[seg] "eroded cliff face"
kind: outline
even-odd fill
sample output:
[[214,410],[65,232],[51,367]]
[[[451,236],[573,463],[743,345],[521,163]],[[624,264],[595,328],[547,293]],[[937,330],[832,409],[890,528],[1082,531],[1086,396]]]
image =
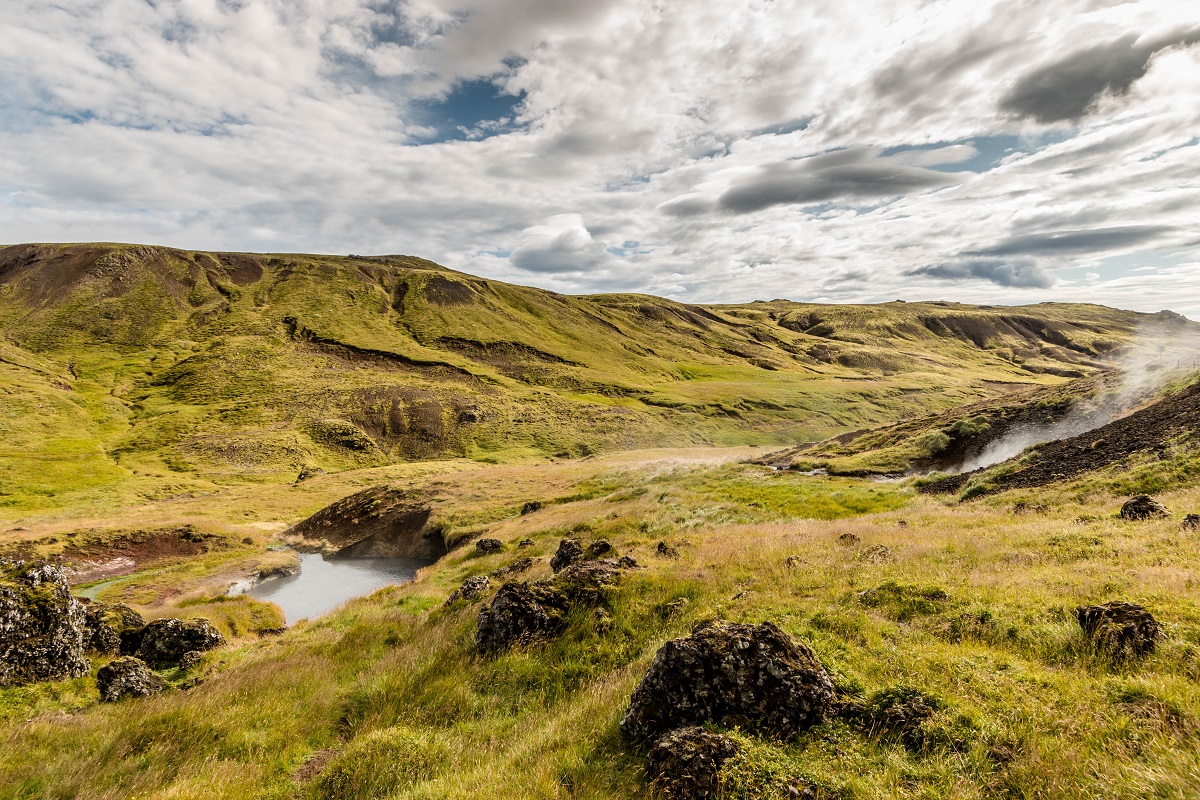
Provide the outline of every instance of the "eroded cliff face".
[[61,569],[48,565],[0,561],[0,686],[21,685],[43,680],[55,680],[82,676],[90,670],[90,664],[84,656],[86,641],[86,615],[84,605],[71,595],[67,579]]
[[431,523],[432,509],[416,502],[402,490],[390,487],[373,487],[341,499],[287,530],[284,535],[292,540],[298,548],[320,550],[333,557],[378,557],[435,560],[446,554],[447,550],[440,527]]

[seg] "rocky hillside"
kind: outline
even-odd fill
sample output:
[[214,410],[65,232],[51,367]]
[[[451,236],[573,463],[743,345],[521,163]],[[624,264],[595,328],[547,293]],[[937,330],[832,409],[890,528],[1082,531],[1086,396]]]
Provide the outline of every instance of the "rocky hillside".
[[13,245],[0,250],[0,385],[8,412],[0,420],[0,505],[59,504],[67,498],[119,491],[155,499],[210,490],[213,485],[247,480],[292,481],[297,475],[429,458],[511,459],[526,456],[571,456],[638,446],[812,441],[1034,386],[1093,373],[1157,317],[1090,306],[1046,304],[1024,308],[983,308],[944,303],[891,303],[879,306],[824,306],[777,301],[703,308],[635,294],[574,297],[467,276],[418,258],[205,253],[139,245]]

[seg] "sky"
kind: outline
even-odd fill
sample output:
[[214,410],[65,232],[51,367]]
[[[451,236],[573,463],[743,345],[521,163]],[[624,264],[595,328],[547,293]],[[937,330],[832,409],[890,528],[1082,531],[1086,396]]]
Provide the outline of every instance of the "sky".
[[470,273],[570,293],[637,291],[693,302],[742,302],[762,298],[845,303],[935,299],[994,304],[1076,300],[1147,311],[1169,308],[1200,320],[1200,4],[1192,0],[933,0],[906,2],[823,0],[181,0],[0,0],[0,241],[126,241],[211,250],[418,255]]

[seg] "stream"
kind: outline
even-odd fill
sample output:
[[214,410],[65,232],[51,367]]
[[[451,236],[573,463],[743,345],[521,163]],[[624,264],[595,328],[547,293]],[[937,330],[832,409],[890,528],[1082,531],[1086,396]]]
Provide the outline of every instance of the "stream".
[[280,605],[289,626],[304,618],[313,619],[331,611],[351,599],[369,594],[380,588],[390,585],[407,583],[415,577],[417,570],[432,563],[426,560],[402,558],[352,558],[328,560],[315,553],[300,553],[300,574],[270,578],[252,587],[248,592],[249,596]]

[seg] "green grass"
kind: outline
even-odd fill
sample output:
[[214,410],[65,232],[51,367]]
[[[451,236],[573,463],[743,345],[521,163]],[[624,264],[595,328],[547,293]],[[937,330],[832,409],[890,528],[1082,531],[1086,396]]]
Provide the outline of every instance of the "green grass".
[[[644,753],[621,739],[616,727],[634,687],[661,642],[712,616],[753,623],[768,619],[812,645],[843,691],[858,697],[869,710],[921,693],[932,715],[904,733],[833,719],[786,742],[731,730],[743,749],[721,778],[724,798],[784,797],[787,785],[806,786],[826,797],[1189,797],[1200,771],[1196,745],[1200,725],[1200,608],[1195,601],[1200,549],[1175,520],[1134,524],[1114,518],[1122,497],[1094,488],[1082,498],[1077,485],[1042,491],[1042,509],[1013,514],[1018,495],[990,497],[965,506],[947,505],[893,484],[768,472],[754,465],[711,465],[651,460],[620,465],[580,462],[553,467],[483,468],[459,476],[462,502],[536,474],[553,487],[542,510],[485,522],[489,534],[508,544],[530,536],[533,556],[550,556],[562,535],[605,536],[647,568],[628,573],[603,601],[613,627],[599,629],[590,608],[573,612],[561,638],[485,658],[472,648],[477,606],[441,607],[441,600],[469,574],[485,574],[515,557],[512,551],[486,557],[456,551],[409,586],[386,589],[276,638],[245,637],[207,657],[198,685],[156,698],[107,706],[91,702],[90,678],[0,693],[8,724],[1,735],[0,796],[406,798],[645,797]],[[1073,616],[1075,604],[1119,598],[1144,603],[1168,629],[1156,654],[1135,663],[1113,663],[1090,650]],[[1162,497],[1170,508],[1200,507],[1200,492],[1194,484]],[[653,555],[659,538],[681,549],[678,562]],[[200,596],[183,611],[239,604]],[[889,549],[886,558],[864,558],[863,552],[880,544]],[[59,707],[75,713],[67,719],[48,717]]]

